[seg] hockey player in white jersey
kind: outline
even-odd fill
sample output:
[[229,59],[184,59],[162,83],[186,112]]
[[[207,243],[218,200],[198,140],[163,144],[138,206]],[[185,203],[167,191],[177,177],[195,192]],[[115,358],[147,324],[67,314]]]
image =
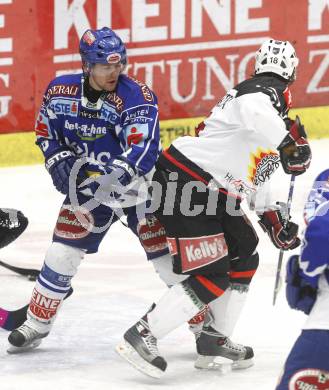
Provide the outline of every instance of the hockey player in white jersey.
[[[258,266],[257,235],[239,205],[243,198],[253,198],[262,191],[267,195],[265,186],[281,163],[285,173],[297,175],[306,171],[310,164],[311,154],[305,131],[297,117],[294,121],[287,117],[292,100],[289,85],[295,80],[298,61],[293,46],[288,42],[270,39],[263,44],[256,54],[255,75],[234,87],[213,109],[210,115],[198,128],[198,137],[180,137],[159,156],[153,181],[160,183],[162,191],[160,208],[154,213],[165,229],[171,254],[174,273],[187,276],[185,280],[176,284],[133,326],[124,335],[123,341],[117,346],[117,352],[143,373],[158,378],[164,373],[167,363],[157,350],[157,339],[162,338],[209,305],[211,317],[206,320],[197,343],[198,357],[195,367],[200,368],[215,368],[229,362],[233,368],[249,367],[253,356],[252,348],[232,343],[230,337],[244,303],[250,282]],[[257,195],[254,208],[260,219],[260,223],[276,247],[285,250],[296,248],[300,242],[297,236],[299,226],[287,220],[284,214],[285,208],[271,203],[267,196],[263,196],[261,201]]]
[[322,390],[329,389],[329,168],[317,176],[305,206],[305,220],[307,224],[300,256],[296,255],[291,256],[287,263],[286,292],[288,303],[291,308],[303,311],[308,317],[300,335],[296,341],[285,363],[284,372],[276,389],[281,390],[315,389]]

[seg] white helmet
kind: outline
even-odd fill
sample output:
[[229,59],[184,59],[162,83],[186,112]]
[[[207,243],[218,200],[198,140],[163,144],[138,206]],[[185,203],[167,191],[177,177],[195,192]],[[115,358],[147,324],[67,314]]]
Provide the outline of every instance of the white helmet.
[[285,79],[289,81],[295,80],[296,76],[296,69],[298,65],[299,61],[296,55],[294,48],[289,41],[280,41],[272,39],[269,39],[262,44],[260,48],[257,52],[255,58],[255,74],[261,74],[259,73],[269,72],[277,74]]

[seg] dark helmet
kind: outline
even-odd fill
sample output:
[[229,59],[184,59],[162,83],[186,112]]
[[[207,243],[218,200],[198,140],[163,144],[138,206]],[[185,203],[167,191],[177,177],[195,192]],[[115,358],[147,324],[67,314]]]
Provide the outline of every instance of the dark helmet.
[[125,46],[121,39],[114,31],[107,27],[102,27],[104,28],[93,30],[89,29],[81,36],[79,48],[81,57],[83,64],[93,64],[97,63],[106,64],[118,63],[119,62],[125,66],[127,63],[127,55]]

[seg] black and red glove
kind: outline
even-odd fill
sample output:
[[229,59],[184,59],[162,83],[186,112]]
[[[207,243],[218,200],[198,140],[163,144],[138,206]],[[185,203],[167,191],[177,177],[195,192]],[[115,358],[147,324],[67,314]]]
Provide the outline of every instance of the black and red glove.
[[259,223],[262,228],[269,236],[274,245],[279,249],[285,250],[294,249],[300,245],[300,240],[298,237],[298,225],[294,223],[289,221],[285,221],[280,210],[270,210],[264,212],[260,217]]
[[302,125],[298,116],[296,116],[295,122],[288,118],[285,120],[287,128],[289,132],[277,149],[279,150],[280,154],[281,163],[285,173],[290,174],[299,175],[303,173],[307,170],[310,165],[311,160],[312,156],[310,147],[307,138],[305,130],[303,125]]

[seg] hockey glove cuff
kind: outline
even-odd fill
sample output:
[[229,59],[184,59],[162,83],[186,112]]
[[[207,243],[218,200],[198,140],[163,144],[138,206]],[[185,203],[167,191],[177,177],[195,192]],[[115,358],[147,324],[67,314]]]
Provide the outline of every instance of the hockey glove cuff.
[[71,151],[67,149],[62,149],[46,159],[45,164],[46,168],[50,174],[52,178],[53,183],[56,189],[63,194],[67,195],[69,192],[70,177],[70,173],[74,164],[78,157]]

